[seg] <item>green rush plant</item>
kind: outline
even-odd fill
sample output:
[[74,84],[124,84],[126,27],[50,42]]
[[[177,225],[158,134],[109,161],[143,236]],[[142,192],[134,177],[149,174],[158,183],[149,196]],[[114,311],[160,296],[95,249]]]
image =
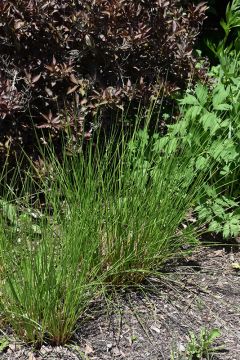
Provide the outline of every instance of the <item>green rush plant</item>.
[[[214,162],[210,161],[203,168],[197,165],[201,158],[205,158],[209,147],[207,138],[203,138],[202,134],[197,127],[193,127],[192,134],[198,139],[197,144],[185,141],[185,137],[180,135],[163,137],[157,134],[151,135],[147,128],[152,114],[149,114],[146,126],[140,130],[137,126],[129,139],[124,131],[117,137],[113,131],[104,148],[99,141],[90,140],[83,151],[71,156],[63,152],[63,158],[59,161],[52,148],[48,147],[43,153],[45,176],[35,175],[33,165],[22,179],[22,193],[16,198],[8,186],[0,210],[0,279],[1,285],[0,308],[2,317],[11,325],[18,336],[32,343],[41,343],[48,340],[55,344],[63,344],[70,339],[75,329],[76,323],[92,299],[100,295],[106,287],[138,284],[149,274],[159,275],[165,262],[181,255],[185,244],[195,245],[197,241],[187,236],[181,228],[181,224],[189,211],[197,202],[209,172],[214,170]],[[21,220],[24,214],[27,219],[24,226]],[[178,122],[179,127],[185,124],[184,119]],[[18,203],[18,207],[14,207],[8,204]],[[35,184],[38,180],[37,192]]]

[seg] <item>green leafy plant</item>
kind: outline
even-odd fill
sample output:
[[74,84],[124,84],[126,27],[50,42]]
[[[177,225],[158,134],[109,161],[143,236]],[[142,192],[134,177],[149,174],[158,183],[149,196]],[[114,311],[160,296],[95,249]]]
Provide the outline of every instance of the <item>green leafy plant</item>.
[[171,360],[201,360],[203,359],[210,360],[214,358],[214,354],[221,350],[223,350],[223,346],[215,346],[214,344],[215,340],[221,336],[220,330],[215,328],[210,330],[205,328],[201,328],[200,333],[197,335],[191,331],[188,337],[189,338],[188,342],[185,347],[182,344],[182,350],[175,350],[175,346],[171,351],[171,355],[170,356]]
[[219,195],[214,186],[206,186],[206,196],[200,202],[200,203],[196,208],[200,221],[205,221],[209,224],[208,230],[211,232],[222,234],[225,239],[230,238],[237,237],[240,232],[240,218],[239,203],[233,200],[229,197]]
[[[239,40],[240,20],[240,4],[239,0],[232,0],[227,6],[225,19],[221,19],[220,24],[224,32],[224,36],[222,40],[215,44],[209,41],[208,40],[208,45],[218,59],[224,64],[225,59],[225,55],[234,49],[238,52],[240,44]],[[235,39],[231,39],[229,45],[229,39],[231,34],[234,29],[236,34],[234,37]]]
[[220,350],[221,348],[213,345],[214,342],[221,334],[219,330],[220,329],[216,329],[208,330],[204,328],[200,330],[200,332],[199,336],[195,336],[194,332],[190,332],[189,337],[189,341],[187,345],[186,354],[188,360],[200,360],[204,358],[209,359],[211,359],[213,354]]
[[[195,94],[190,93],[180,102],[184,106],[185,118],[185,124],[180,127],[177,124],[170,127],[171,134],[182,134],[186,141],[198,143],[189,129],[194,123],[201,125],[204,136],[210,138],[212,143],[209,148],[207,156],[200,156],[196,161],[197,168],[200,169],[205,167],[210,158],[215,159],[218,164],[218,169],[211,177],[209,185],[205,194],[196,210],[199,211],[200,220],[207,219],[210,224],[209,230],[223,233],[224,237],[237,236],[240,231],[239,216],[238,210],[239,192],[238,184],[240,177],[239,167],[240,155],[240,149],[239,145],[240,137],[239,113],[240,95],[240,91],[239,84],[237,80],[238,73],[235,73],[232,81],[225,84],[219,76],[218,83],[214,83],[211,90],[200,84],[195,87]],[[240,65],[240,61],[236,68],[239,73]]]
[[238,184],[240,179],[239,162],[240,164],[240,126],[239,122],[240,104],[240,56],[237,51],[238,45],[237,38],[232,44],[228,45],[228,38],[231,30],[239,27],[240,12],[239,1],[233,1],[227,8],[226,20],[221,22],[225,32],[225,38],[217,45],[212,47],[219,59],[220,64],[211,68],[209,74],[212,84],[208,85],[199,84],[193,89],[189,90],[185,97],[180,100],[185,122],[169,126],[169,137],[178,136],[184,137],[187,142],[195,143],[196,147],[199,143],[192,133],[193,126],[201,127],[202,136],[210,139],[211,145],[208,150],[207,155],[199,157],[196,161],[196,165],[198,169],[203,169],[207,164],[210,159],[214,159],[218,165],[216,171],[211,174],[211,178],[199,205],[196,210],[199,212],[199,219],[209,221],[209,230],[222,233],[225,238],[236,236],[240,233],[239,210],[238,211],[240,196]]

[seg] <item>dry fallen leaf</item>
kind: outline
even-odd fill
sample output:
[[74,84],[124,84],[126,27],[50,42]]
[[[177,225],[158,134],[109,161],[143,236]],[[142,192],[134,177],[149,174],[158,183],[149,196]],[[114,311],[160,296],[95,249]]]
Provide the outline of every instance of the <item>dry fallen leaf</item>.
[[238,262],[233,263],[231,264],[232,268],[236,270],[240,270],[240,263]]
[[92,346],[91,348],[90,344],[86,344],[85,349],[84,353],[85,351],[85,355],[88,355],[94,352]]
[[28,355],[28,360],[36,360],[36,359],[33,353],[31,351]]
[[160,333],[160,329],[157,327],[152,325],[151,328],[152,330],[159,334]]

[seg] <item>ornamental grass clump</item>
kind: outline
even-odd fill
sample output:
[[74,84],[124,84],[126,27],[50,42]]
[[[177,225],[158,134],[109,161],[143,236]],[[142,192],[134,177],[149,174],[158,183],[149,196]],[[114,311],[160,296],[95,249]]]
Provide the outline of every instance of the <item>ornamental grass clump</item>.
[[[204,169],[199,170],[196,166],[197,159],[207,151],[206,140],[195,147],[182,140],[181,136],[161,137],[157,134],[151,135],[147,125],[140,130],[137,126],[129,139],[123,131],[118,139],[113,131],[103,149],[99,138],[94,144],[92,139],[86,146],[85,151],[71,156],[65,152],[60,162],[50,147],[44,153],[44,162],[47,175],[38,178],[38,186],[35,185],[36,177],[34,170],[29,170],[22,182],[22,193],[16,200],[8,186],[1,208],[0,251],[1,270],[0,274],[1,288],[0,307],[2,316],[12,327],[17,335],[29,342],[40,343],[48,340],[55,344],[64,344],[73,334],[78,320],[90,302],[109,286],[138,285],[148,275],[160,275],[164,264],[182,253],[183,245],[191,244],[191,241],[180,227],[187,213],[197,200],[208,172],[212,164],[208,163]],[[198,130],[194,126],[195,136],[199,136]],[[15,214],[11,219],[10,212]]]

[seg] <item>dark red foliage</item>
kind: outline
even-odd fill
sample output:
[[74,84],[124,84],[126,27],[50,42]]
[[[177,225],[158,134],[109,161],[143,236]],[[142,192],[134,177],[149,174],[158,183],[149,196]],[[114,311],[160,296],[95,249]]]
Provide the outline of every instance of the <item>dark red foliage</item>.
[[6,121],[15,121],[18,131],[23,126],[30,126],[32,119],[36,127],[50,129],[56,133],[68,124],[78,124],[80,131],[86,118],[91,118],[99,110],[109,107],[122,107],[126,101],[142,99],[147,102],[151,96],[163,91],[167,95],[179,88],[185,88],[190,78],[201,75],[195,68],[195,61],[192,51],[203,22],[207,8],[205,4],[194,5],[178,0],[61,0],[22,0],[10,1],[0,1],[0,116]]

